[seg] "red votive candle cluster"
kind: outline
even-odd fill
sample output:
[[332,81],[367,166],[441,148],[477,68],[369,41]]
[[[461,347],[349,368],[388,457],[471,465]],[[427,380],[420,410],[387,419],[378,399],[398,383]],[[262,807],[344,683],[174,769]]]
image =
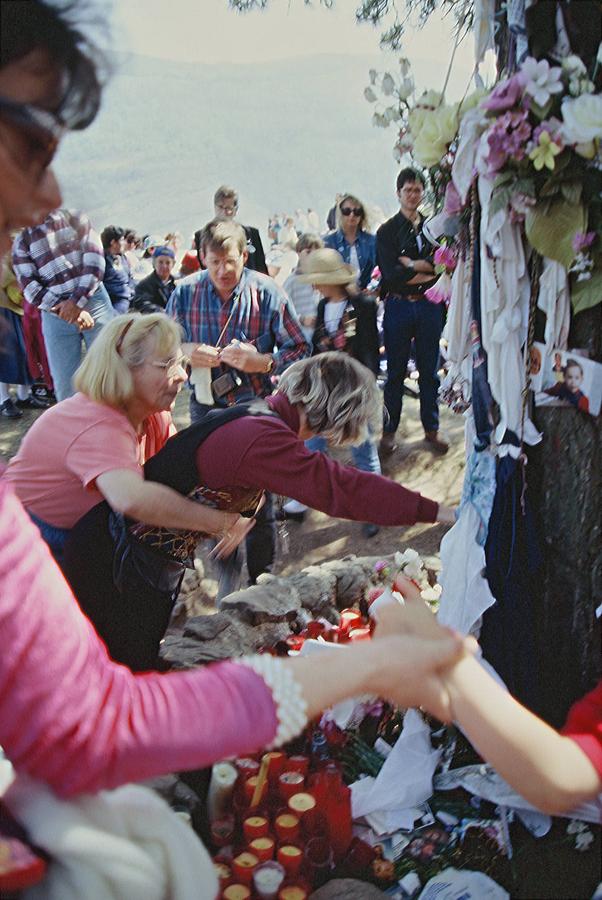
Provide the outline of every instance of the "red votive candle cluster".
[[[277,750],[256,758],[246,757],[235,760],[238,777],[226,814],[211,824],[211,840],[216,852],[215,861],[222,900],[306,900],[313,888],[334,875],[334,867],[343,860],[351,840],[351,810],[349,789],[343,783],[339,765],[329,757],[330,752],[327,735],[315,726],[307,737],[307,753],[286,754]],[[356,624],[359,613],[352,610],[343,623],[344,629]]]

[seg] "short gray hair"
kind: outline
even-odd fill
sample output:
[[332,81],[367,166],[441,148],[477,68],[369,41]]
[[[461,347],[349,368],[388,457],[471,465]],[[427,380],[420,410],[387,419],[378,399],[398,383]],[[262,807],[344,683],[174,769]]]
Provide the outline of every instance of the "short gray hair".
[[308,427],[316,434],[323,436],[332,446],[348,446],[362,444],[371,432],[375,434],[380,431],[382,424],[382,399],[373,372],[346,353],[330,351],[293,363],[281,376],[277,391],[286,396],[291,404],[302,406],[306,417]]

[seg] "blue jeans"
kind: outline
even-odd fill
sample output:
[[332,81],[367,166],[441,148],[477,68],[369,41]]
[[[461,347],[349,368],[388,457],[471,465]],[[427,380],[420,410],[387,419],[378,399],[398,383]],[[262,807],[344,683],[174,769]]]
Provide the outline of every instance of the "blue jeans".
[[[264,572],[270,572],[274,560],[276,547],[276,530],[273,497],[271,493],[266,492],[264,505],[257,515],[255,525],[246,538],[246,559],[250,585],[255,584],[257,577]],[[227,559],[218,561],[219,575],[218,600],[240,588],[240,576],[243,563],[243,555],[239,546]],[[213,407],[198,403],[191,392],[190,405],[191,423],[198,422]]]
[[104,285],[100,284],[97,290],[89,299],[84,309],[94,318],[94,325],[91,329],[80,331],[76,325],[64,321],[52,312],[42,311],[42,329],[56,396],[58,401],[73,395],[72,378],[81,362],[82,352],[82,340],[88,349],[104,325],[114,317],[115,313]]
[[63,557],[66,540],[69,535],[70,530],[51,525],[38,517],[28,510],[29,516],[40,531],[42,537],[49,547],[57,563],[61,565]]
[[[380,462],[375,441],[371,437],[363,443],[359,445],[350,447],[355,467],[360,470],[377,474],[381,474]],[[328,444],[324,437],[317,435],[307,440],[304,444],[309,451],[328,452]]]
[[426,299],[420,299],[413,302],[398,297],[387,297],[383,322],[384,343],[387,359],[387,380],[384,390],[384,401],[389,417],[383,428],[386,433],[395,433],[399,424],[402,409],[403,387],[413,338],[415,342],[416,365],[419,373],[420,417],[425,432],[437,431],[439,426],[438,395],[440,380],[438,375],[439,359],[439,343],[444,321],[444,309],[442,304],[434,304]]

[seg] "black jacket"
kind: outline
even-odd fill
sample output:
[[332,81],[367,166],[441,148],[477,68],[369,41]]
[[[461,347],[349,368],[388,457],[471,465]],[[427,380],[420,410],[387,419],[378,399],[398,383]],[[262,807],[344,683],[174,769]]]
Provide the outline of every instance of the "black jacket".
[[137,284],[134,297],[131,304],[132,308],[144,314],[164,311],[168,301],[176,287],[174,278],[170,276],[168,282],[164,284],[154,270],[152,273],[143,279]]
[[399,295],[422,293],[436,281],[438,276],[433,275],[433,281],[418,285],[408,285],[407,283],[416,273],[399,262],[399,256],[406,256],[414,260],[423,259],[433,263],[432,256],[434,249],[422,232],[422,220],[418,229],[400,212],[382,224],[376,235],[376,249],[377,263],[381,272],[381,296],[391,293]]
[[[258,229],[251,226],[242,226],[245,232],[247,241],[247,248],[249,255],[245,267],[260,272],[267,275],[268,271],[261,239]],[[204,267],[201,257],[200,248],[202,229],[195,232],[194,241],[198,259],[202,270]]]
[[315,329],[312,340],[314,355],[330,350],[346,352],[368,368],[376,375],[379,371],[380,355],[376,313],[377,307],[375,299],[371,296],[362,293],[349,298],[338,327],[334,334],[329,334],[324,323],[326,301],[323,297],[318,304]]

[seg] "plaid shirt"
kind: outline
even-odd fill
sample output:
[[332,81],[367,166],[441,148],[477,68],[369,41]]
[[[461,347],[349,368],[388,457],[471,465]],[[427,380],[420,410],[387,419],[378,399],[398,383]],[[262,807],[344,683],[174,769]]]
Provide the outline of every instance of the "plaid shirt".
[[33,305],[43,310],[50,310],[58,303],[69,299],[83,309],[90,297],[97,289],[102,281],[105,269],[104,251],[99,237],[92,229],[89,219],[84,214],[63,210],[56,210],[48,215],[41,225],[24,229],[13,243],[12,258],[15,275],[25,299]]
[[[229,301],[222,302],[207,272],[203,271],[179,284],[170,299],[166,312],[182,326],[185,342],[206,344],[215,347],[231,313],[232,317],[219,344],[223,349],[233,338],[254,344],[260,353],[272,353],[276,347],[274,372],[281,372],[293,362],[310,355],[310,347],[306,342],[296,313],[288,297],[272,279],[265,275],[245,268],[240,280]],[[237,401],[248,399],[249,395],[264,396],[272,392],[272,384],[269,375],[238,372],[243,382],[234,395]],[[212,370],[213,379],[222,374],[218,368]]]

